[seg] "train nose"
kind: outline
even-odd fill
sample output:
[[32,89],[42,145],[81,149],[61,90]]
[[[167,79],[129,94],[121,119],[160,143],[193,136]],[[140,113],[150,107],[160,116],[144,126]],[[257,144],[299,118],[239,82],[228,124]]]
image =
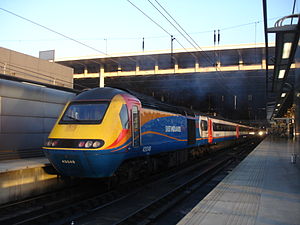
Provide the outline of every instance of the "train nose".
[[59,152],[55,150],[44,149],[46,156],[54,167],[60,174],[65,176],[84,177],[92,177],[96,178],[101,177],[107,177],[112,176],[114,172],[120,164],[124,159],[124,154],[104,154],[97,151],[89,150],[85,151],[71,150],[59,150]]
[[84,177],[91,172],[88,163],[87,166],[84,162],[84,155],[80,156],[77,154],[68,153],[62,154],[57,153],[53,154],[50,152],[46,152],[46,155],[52,164],[59,173],[65,176],[77,176]]

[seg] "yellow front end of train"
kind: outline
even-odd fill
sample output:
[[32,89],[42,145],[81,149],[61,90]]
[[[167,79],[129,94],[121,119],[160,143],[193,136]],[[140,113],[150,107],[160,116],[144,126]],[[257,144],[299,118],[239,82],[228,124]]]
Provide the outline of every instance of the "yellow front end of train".
[[76,99],[68,103],[59,118],[51,132],[44,148],[45,155],[56,169],[59,172],[63,175],[81,177],[106,177],[111,176],[116,169],[122,162],[125,154],[111,154],[121,148],[124,152],[130,141],[130,131],[128,128],[128,110],[126,105],[126,101],[119,93],[110,99]]
[[[104,142],[101,147],[96,144],[93,146],[86,145],[84,149],[96,149],[98,150],[105,149],[112,144],[116,140],[123,129],[121,119],[119,115],[123,105],[126,104],[122,96],[117,95],[110,102],[106,101],[76,101],[68,103],[63,112],[56,123],[49,136],[49,139],[56,140],[62,139],[69,140],[101,140]],[[56,147],[60,150],[60,145],[56,146],[55,143],[48,143],[46,147]],[[82,149],[83,146],[72,146],[72,150],[78,149]]]

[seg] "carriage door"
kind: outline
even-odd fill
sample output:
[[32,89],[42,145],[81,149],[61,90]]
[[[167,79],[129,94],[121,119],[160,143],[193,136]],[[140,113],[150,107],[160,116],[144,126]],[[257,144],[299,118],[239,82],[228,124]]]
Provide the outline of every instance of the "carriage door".
[[138,107],[134,105],[132,108],[132,133],[133,147],[139,147],[140,145],[140,117]]
[[202,139],[207,139],[208,137],[208,124],[207,117],[200,116],[199,119],[199,132]]
[[188,145],[191,145],[196,143],[196,123],[194,122],[197,122],[193,119],[187,119],[188,131]]
[[239,128],[239,126],[236,126],[236,138],[238,139],[240,135]]
[[213,121],[210,119],[208,119],[208,143],[212,143],[213,141]]

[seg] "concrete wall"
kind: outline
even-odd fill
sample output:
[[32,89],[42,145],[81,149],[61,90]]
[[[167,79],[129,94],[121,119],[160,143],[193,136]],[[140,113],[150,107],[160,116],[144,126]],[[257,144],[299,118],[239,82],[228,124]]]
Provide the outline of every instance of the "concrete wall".
[[41,149],[47,137],[66,102],[76,94],[63,91],[12,81],[6,80],[0,80],[0,151],[0,159],[21,158],[34,156],[35,152]]
[[38,166],[30,168],[19,169],[5,172],[0,171],[0,204],[11,202],[24,199],[30,197],[36,196],[47,192],[54,191],[67,185],[68,185],[67,181],[60,179],[53,169],[48,163],[43,166]]
[[17,52],[7,49],[0,47],[0,73],[7,75],[10,75],[40,82],[71,88],[73,88],[73,69],[62,65],[37,58]]

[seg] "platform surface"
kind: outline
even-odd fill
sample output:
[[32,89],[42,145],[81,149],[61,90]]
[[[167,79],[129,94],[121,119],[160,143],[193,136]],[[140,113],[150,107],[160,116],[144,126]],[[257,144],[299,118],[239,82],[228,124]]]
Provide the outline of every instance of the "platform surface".
[[[221,182],[178,223],[180,225],[262,225],[300,225],[300,144],[299,140],[275,139],[271,137],[267,137]],[[291,154],[298,153],[296,164],[291,163]]]
[[43,157],[38,157],[34,158],[19,159],[11,160],[6,160],[0,161],[0,173],[11,171],[26,169],[28,168],[43,167],[50,164],[49,160],[47,158]]

